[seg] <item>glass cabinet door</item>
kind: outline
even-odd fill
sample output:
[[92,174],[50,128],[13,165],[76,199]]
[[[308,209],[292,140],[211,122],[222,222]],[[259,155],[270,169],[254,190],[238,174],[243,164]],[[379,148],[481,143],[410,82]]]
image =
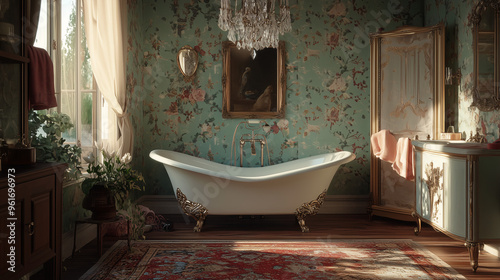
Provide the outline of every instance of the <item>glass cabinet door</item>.
[[25,82],[27,65],[28,59],[24,56],[24,52],[22,44],[23,40],[23,34],[22,21],[25,1],[13,0],[0,0],[0,144],[15,144],[26,132],[26,90]]
[[21,78],[21,63],[1,63],[0,68],[0,138],[2,138],[9,144],[12,142],[17,142],[21,135],[22,131],[22,115],[21,92],[22,79]]
[[0,0],[0,51],[21,55],[22,29],[21,25],[22,25],[21,19],[22,11],[22,3],[25,1],[13,0]]

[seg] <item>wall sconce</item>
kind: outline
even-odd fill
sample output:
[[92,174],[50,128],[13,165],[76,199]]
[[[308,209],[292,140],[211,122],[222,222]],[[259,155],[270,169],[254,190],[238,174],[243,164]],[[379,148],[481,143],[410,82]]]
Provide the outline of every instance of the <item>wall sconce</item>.
[[460,84],[461,77],[462,77],[460,68],[457,69],[457,73],[453,74],[452,71],[451,67],[445,67],[445,85],[453,85]]

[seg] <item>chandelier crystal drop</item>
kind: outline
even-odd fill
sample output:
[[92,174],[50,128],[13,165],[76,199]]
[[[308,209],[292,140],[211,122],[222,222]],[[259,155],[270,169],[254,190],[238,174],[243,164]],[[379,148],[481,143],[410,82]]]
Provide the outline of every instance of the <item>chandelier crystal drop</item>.
[[[278,48],[279,36],[291,31],[291,22],[289,4],[289,0],[279,0],[279,15],[275,10],[275,4],[276,0],[235,0],[235,4],[234,13],[231,7],[230,0],[221,0],[221,5],[218,26],[224,31],[228,31],[228,39],[237,45],[238,49],[259,50],[266,48]],[[241,2],[241,9],[238,10],[238,2]]]

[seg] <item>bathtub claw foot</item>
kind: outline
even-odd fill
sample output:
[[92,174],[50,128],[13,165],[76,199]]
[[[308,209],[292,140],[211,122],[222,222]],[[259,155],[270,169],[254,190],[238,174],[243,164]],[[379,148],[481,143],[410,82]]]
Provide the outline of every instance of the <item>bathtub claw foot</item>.
[[305,220],[303,219],[298,219],[298,222],[301,228],[301,230],[304,234],[305,233],[309,232],[309,228],[305,225]]
[[301,228],[302,232],[309,232],[309,228],[305,225],[305,217],[309,215],[315,215],[318,213],[319,209],[323,203],[324,199],[326,195],[326,188],[316,199],[306,203],[303,203],[300,207],[296,209],[295,213],[299,224]]
[[202,218],[204,219],[201,219],[197,220],[196,226],[194,228],[194,232],[200,232],[204,222],[205,217]]
[[201,230],[206,217],[208,215],[208,211],[202,204],[195,202],[189,201],[185,195],[183,194],[179,188],[177,188],[176,195],[177,195],[177,199],[181,207],[186,215],[193,217],[196,221],[196,225],[194,228],[194,232],[200,232]]

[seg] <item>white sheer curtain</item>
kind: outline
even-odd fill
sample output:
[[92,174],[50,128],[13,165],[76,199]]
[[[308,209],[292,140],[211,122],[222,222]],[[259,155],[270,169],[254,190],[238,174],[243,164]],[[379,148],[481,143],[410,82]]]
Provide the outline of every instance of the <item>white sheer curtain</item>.
[[[100,91],[112,110],[116,113],[118,126],[117,139],[110,139],[106,146],[122,155],[128,153],[132,154],[133,146],[133,131],[129,113],[127,113],[126,83],[127,27],[127,5],[126,0],[83,0],[84,16],[84,24],[87,41],[93,72]],[[111,123],[109,128],[102,129],[116,129],[115,124]]]

